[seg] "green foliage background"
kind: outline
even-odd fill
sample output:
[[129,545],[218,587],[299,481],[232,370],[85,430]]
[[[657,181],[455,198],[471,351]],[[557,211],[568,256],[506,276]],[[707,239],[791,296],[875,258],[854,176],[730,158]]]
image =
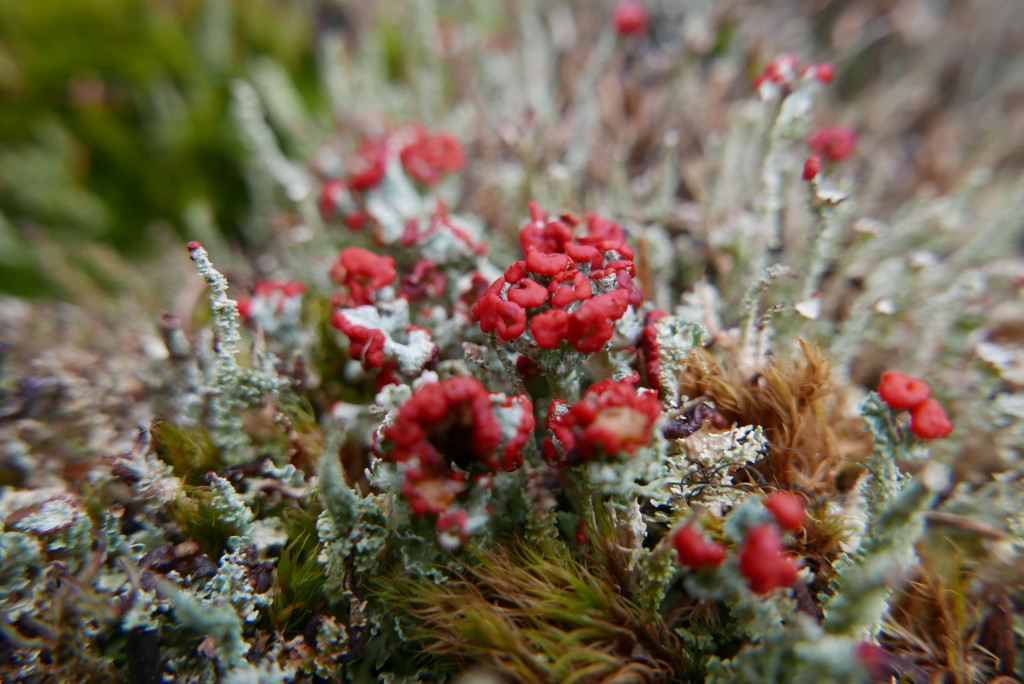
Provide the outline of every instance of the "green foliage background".
[[219,229],[235,238],[244,232],[248,192],[242,168],[242,146],[228,111],[230,80],[243,75],[254,58],[267,55],[288,70],[302,93],[315,100],[313,0],[34,0],[0,3],[0,177],[0,291],[31,296],[62,294],[45,272],[49,264],[39,256],[48,247],[71,253],[66,248],[85,241],[104,243],[127,255],[146,255],[154,225],[162,224],[182,236],[185,212],[196,206],[208,208]]

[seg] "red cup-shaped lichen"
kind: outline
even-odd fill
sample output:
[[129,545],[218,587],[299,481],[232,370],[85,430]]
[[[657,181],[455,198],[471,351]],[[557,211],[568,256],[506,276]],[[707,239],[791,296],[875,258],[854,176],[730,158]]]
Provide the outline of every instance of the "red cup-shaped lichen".
[[400,161],[408,174],[418,181],[429,186],[436,185],[445,173],[453,173],[459,171],[465,163],[465,155],[459,141],[449,134],[442,132],[428,133],[419,125],[411,130],[412,140],[402,148],[399,154]]
[[804,524],[804,504],[801,498],[789,492],[778,491],[769,495],[764,502],[765,508],[771,512],[780,526],[788,530],[799,530]]
[[590,387],[579,402],[567,407],[563,400],[554,401],[545,423],[557,442],[549,438],[545,442],[545,456],[551,466],[562,467],[572,465],[592,459],[601,454],[611,458],[620,453],[631,453],[650,442],[654,423],[662,411],[656,392],[634,388],[638,378],[635,373],[633,377],[618,381],[605,380]]
[[916,406],[911,412],[911,432],[920,439],[933,439],[945,437],[952,433],[953,426],[942,406],[935,399],[929,399]]
[[[394,422],[384,430],[383,437],[394,447],[386,454],[389,461],[403,461],[414,455],[423,462],[453,464],[464,470],[480,471],[515,470],[521,463],[521,454],[499,449],[503,438],[502,427],[495,413],[493,397],[479,381],[471,377],[458,376],[422,386],[402,405]],[[525,440],[520,438],[533,429],[532,402],[526,397],[518,397],[523,413],[519,428],[509,443],[520,449]]]
[[746,579],[751,590],[758,594],[766,594],[775,589],[791,586],[798,578],[798,570],[793,558],[784,553],[781,533],[775,524],[761,524],[753,527],[749,530],[739,555],[739,570]]
[[915,408],[927,400],[930,396],[931,391],[928,383],[915,377],[892,371],[884,372],[878,387],[878,392],[882,400],[892,408],[901,410]]
[[330,275],[335,282],[348,288],[352,302],[356,305],[363,305],[371,303],[371,293],[391,284],[397,278],[394,257],[382,257],[369,250],[357,247],[350,247],[342,250],[330,270]]
[[673,535],[673,542],[681,565],[694,568],[715,567],[722,563],[726,555],[725,549],[721,544],[707,539],[692,524],[680,527]]

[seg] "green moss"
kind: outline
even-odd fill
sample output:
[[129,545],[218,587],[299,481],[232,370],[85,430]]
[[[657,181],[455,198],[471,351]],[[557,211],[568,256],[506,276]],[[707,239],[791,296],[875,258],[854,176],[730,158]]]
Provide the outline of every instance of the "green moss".
[[301,632],[315,612],[318,603],[324,600],[322,589],[324,583],[323,566],[317,559],[321,547],[316,533],[316,521],[320,510],[307,510],[291,507],[280,516],[289,530],[288,541],[282,550],[276,565],[278,590],[268,611],[269,620],[276,629],[287,635]]
[[220,457],[220,450],[214,445],[206,432],[198,429],[187,430],[162,421],[152,427],[152,432],[157,456],[172,467],[173,474],[183,480],[187,485],[202,486],[207,472],[218,470],[224,465]]

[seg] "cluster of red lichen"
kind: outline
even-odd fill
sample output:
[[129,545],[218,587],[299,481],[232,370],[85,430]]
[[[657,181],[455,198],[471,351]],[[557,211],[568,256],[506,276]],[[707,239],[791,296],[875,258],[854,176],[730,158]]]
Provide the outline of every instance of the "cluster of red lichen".
[[791,53],[781,53],[768,63],[763,70],[753,81],[753,88],[759,92],[766,86],[777,88],[784,98],[795,88],[798,77],[809,76],[822,84],[829,85],[835,78],[835,67],[829,62],[801,65],[796,56]]
[[[616,321],[624,315],[630,305],[639,305],[643,296],[633,279],[636,273],[632,249],[626,244],[624,232],[613,222],[589,213],[580,219],[568,214],[549,218],[536,203],[531,201],[529,205],[531,220],[520,232],[520,242],[525,258],[512,264],[503,275],[493,282],[473,308],[472,313],[484,332],[495,332],[504,342],[519,338],[529,330],[532,346],[543,349],[554,349],[564,341],[580,352],[591,353],[600,351],[613,336]],[[581,227],[587,232],[577,237],[573,230]]]
[[[776,521],[756,524],[748,530],[737,555],[738,568],[752,591],[759,594],[766,594],[775,589],[791,586],[797,580],[798,568],[794,558],[785,552],[784,542],[780,528],[794,531],[802,528],[804,515],[803,502],[795,495],[785,492],[775,492],[767,497],[763,505],[773,516]],[[672,538],[680,564],[694,569],[718,567],[726,558],[727,552],[721,543],[705,538],[693,523],[678,528]]]
[[650,442],[653,425],[662,412],[661,403],[654,391],[635,388],[639,376],[635,373],[632,377],[617,381],[610,379],[592,385],[578,402],[570,405],[563,398],[552,401],[545,423],[554,436],[544,441],[544,455],[550,466],[561,467],[575,465],[602,455],[609,458],[622,453],[630,454]]
[[813,154],[805,160],[802,178],[809,181],[821,172],[823,160],[834,162],[841,162],[852,156],[856,148],[857,134],[853,128],[842,124],[835,124],[822,127],[813,132],[808,139],[808,144]]
[[367,305],[373,303],[372,294],[394,282],[397,275],[395,267],[396,263],[394,258],[381,256],[369,250],[358,247],[350,247],[342,250],[330,269],[330,276],[338,284],[346,288],[346,292],[334,298],[335,305],[341,307]]
[[[771,60],[753,82],[754,89],[765,98],[778,94],[785,98],[797,88],[801,79],[826,85],[831,84],[835,77],[835,66],[829,62],[801,65],[795,55],[788,53],[783,53]],[[807,141],[812,153],[805,161],[802,172],[803,180],[810,181],[821,173],[823,161],[839,162],[851,157],[855,150],[857,137],[855,129],[845,125],[835,124],[819,128],[810,135]]]
[[934,399],[930,398],[931,388],[925,381],[898,372],[890,371],[883,374],[878,388],[878,392],[883,401],[892,408],[899,410],[907,410],[911,411],[910,429],[913,434],[922,439],[934,439],[948,436],[952,431],[952,425],[943,407]]
[[249,322],[258,308],[278,314],[282,313],[290,301],[294,301],[305,292],[306,286],[300,282],[269,279],[258,282],[252,287],[252,297],[240,297],[235,301],[238,311],[244,321]]
[[[451,507],[466,488],[468,476],[479,477],[502,470],[508,472],[517,470],[523,463],[522,451],[535,426],[532,401],[526,394],[509,397],[491,393],[474,377],[458,376],[420,386],[400,408],[392,424],[383,430],[383,458],[389,462],[402,464],[402,492],[414,513],[421,515],[442,515],[455,511]],[[497,411],[517,409],[519,418],[512,435],[504,432]],[[448,516],[437,520],[439,527],[456,523],[457,519]]]
[[[322,184],[319,203],[322,216],[328,220],[340,219],[352,231],[361,231],[368,226],[375,227],[373,215],[367,208],[367,199],[370,194],[383,186],[390,167],[401,168],[406,176],[427,187],[437,185],[445,175],[457,172],[465,165],[465,155],[461,145],[455,137],[445,132],[428,132],[420,125],[414,124],[364,141],[349,164],[344,178],[329,178]],[[401,246],[412,247],[419,241],[444,228],[460,239],[475,253],[483,253],[485,246],[477,242],[452,219],[444,202],[437,197],[432,215],[422,225],[418,218],[406,217],[405,229],[399,242]],[[373,237],[383,243],[379,231],[373,230]]]
[[778,527],[769,523],[754,526],[748,531],[746,538],[740,550],[738,559],[740,571],[746,579],[751,590],[759,594],[765,594],[777,588],[789,587],[796,581],[798,570],[793,558],[785,553],[782,536]]
[[360,361],[366,369],[383,367],[385,363],[384,348],[386,337],[385,331],[360,325],[346,317],[342,308],[372,304],[375,293],[394,282],[397,276],[394,258],[380,256],[368,250],[357,247],[350,247],[342,250],[330,269],[330,275],[335,282],[344,287],[345,291],[334,293],[333,302],[336,309],[331,319],[331,324],[350,338],[350,356]]

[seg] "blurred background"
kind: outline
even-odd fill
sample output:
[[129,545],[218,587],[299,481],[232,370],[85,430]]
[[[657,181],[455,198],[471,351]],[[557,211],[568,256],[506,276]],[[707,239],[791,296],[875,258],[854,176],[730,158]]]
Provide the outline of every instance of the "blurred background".
[[[427,0],[423,2],[320,0],[34,0],[0,5],[0,292],[35,298],[80,299],[84,293],[116,293],[130,286],[124,276],[192,237],[218,236],[239,255],[260,253],[279,204],[259,177],[232,106],[232,85],[238,78],[253,84],[267,102],[270,124],[284,153],[308,169],[317,144],[374,112],[398,122],[419,118],[434,124],[460,124],[459,107],[492,108],[490,122],[509,121],[536,136],[533,157],[560,155],[571,120],[530,128],[531,117],[571,113],[581,72],[609,29],[610,1]],[[750,81],[777,52],[792,51],[804,60],[832,59],[839,77],[826,102],[836,120],[857,126],[863,141],[861,174],[869,174],[872,150],[883,150],[886,184],[877,204],[893,206],[925,185],[947,191],[978,163],[1014,176],[1021,168],[1024,133],[1024,16],[1015,0],[725,0],[649,1],[650,35],[629,49],[619,68],[639,70],[640,93],[605,83],[594,98],[611,141],[628,131],[627,172],[635,178],[659,158],[663,132],[675,130],[680,159],[699,159],[726,124],[728,104],[750,94]],[[469,66],[481,55],[534,44],[551,56],[557,72],[507,86],[523,92],[488,103],[482,74]],[[530,156],[495,144],[495,128],[476,124],[458,131],[482,173]],[[599,150],[592,156],[591,181],[608,185],[607,165],[622,160],[623,146],[609,144],[604,171]],[[358,101],[347,102],[331,82],[340,66],[359,82]],[[503,220],[478,191],[468,188],[462,198],[489,221]],[[684,68],[699,74],[704,92],[680,91],[673,75]],[[684,176],[676,194],[684,200],[693,194]]]

